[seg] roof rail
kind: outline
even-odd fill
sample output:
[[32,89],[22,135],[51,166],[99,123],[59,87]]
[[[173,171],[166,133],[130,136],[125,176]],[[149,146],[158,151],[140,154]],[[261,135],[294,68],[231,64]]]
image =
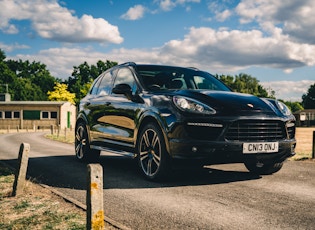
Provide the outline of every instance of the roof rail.
[[200,70],[198,68],[194,67],[186,67],[194,70]]
[[130,66],[128,65],[136,66],[136,63],[134,62],[126,62],[119,65],[122,66]]

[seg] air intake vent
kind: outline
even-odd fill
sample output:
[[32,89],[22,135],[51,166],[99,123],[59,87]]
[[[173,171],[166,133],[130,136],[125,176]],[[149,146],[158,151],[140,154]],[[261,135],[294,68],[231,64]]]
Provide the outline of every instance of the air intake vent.
[[233,123],[229,128],[225,136],[226,139],[232,141],[272,141],[285,139],[286,135],[285,134],[284,123],[280,121],[267,121],[238,121]]

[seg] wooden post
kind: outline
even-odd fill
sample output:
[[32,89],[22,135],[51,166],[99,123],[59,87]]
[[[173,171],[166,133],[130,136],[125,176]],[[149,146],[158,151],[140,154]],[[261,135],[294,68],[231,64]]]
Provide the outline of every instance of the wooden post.
[[22,143],[20,146],[19,154],[18,159],[18,170],[16,171],[15,178],[12,195],[15,196],[20,195],[23,191],[25,185],[26,179],[26,175],[28,163],[28,157],[30,150],[30,145],[27,143]]
[[88,176],[86,204],[87,206],[87,218],[86,229],[89,230],[93,229],[94,230],[101,230],[105,229],[103,203],[103,169],[101,165],[99,164],[88,164],[87,168],[88,170]]
[[315,157],[315,131],[313,131],[313,137],[312,150],[312,159],[314,159]]
[[54,127],[55,126],[51,125],[51,135],[55,134],[54,133]]

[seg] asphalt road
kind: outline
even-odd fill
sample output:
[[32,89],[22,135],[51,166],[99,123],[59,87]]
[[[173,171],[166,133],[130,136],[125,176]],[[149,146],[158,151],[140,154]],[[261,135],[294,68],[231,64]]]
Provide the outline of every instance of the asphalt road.
[[[203,172],[176,172],[164,183],[155,183],[146,181],[141,175],[134,160],[118,157],[110,157],[103,153],[100,160],[104,173],[104,207],[106,216],[132,229],[315,229],[315,162],[299,162],[287,161],[281,171],[273,175],[260,177],[249,173],[242,164],[235,164],[212,166],[207,167]],[[20,143],[25,142],[30,144],[31,148],[28,169],[28,175],[85,204],[86,188],[86,165],[75,160],[73,145],[51,141],[44,138],[42,133],[0,134],[0,160],[16,167]]]

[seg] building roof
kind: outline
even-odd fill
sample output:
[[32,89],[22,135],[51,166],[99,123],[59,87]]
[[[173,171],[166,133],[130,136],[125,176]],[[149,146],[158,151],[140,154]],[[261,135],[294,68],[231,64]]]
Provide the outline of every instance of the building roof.
[[58,105],[56,106],[60,105],[60,106],[67,103],[71,103],[70,102],[64,101],[0,101],[0,105]]

